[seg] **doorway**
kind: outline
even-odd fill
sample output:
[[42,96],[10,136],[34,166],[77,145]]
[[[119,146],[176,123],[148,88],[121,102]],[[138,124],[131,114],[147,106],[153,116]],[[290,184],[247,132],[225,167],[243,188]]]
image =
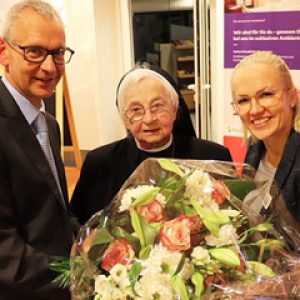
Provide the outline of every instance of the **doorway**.
[[211,138],[210,75],[209,32],[209,0],[204,0],[200,1],[194,0],[131,0],[132,18],[132,27],[134,46],[134,58],[135,62],[146,61],[152,64],[157,65],[168,72],[176,82],[189,109],[194,125],[197,136],[208,139]]
[[195,130],[198,126],[195,119],[195,104],[194,97],[195,93],[194,88],[195,84],[194,39],[194,24],[193,1],[164,0],[154,1],[132,0],[132,21],[134,48],[134,57],[135,63],[145,61],[158,66],[167,71],[173,78],[177,84],[186,103],[193,121]]

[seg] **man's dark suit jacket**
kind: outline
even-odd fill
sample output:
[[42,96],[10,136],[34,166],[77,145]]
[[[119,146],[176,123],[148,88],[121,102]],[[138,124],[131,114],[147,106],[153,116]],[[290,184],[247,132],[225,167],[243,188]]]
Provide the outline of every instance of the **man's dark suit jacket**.
[[64,197],[62,200],[49,166],[39,143],[21,111],[0,79],[0,242],[0,300],[7,300],[41,300],[46,299],[57,300],[70,298],[69,291],[60,289],[50,282],[58,275],[50,271],[48,266],[55,256],[69,256],[70,249],[73,238],[69,217],[69,208],[64,169],[60,156],[60,141],[58,124],[52,116],[46,113],[46,119],[49,129],[49,134]]
[[[300,134],[293,129],[290,134],[289,138],[286,144],[283,155],[279,164],[276,171],[274,180],[281,192],[283,196],[287,208],[300,224]],[[249,148],[246,155],[245,162],[251,165],[256,169],[258,169],[260,161],[263,157],[265,153],[265,147],[263,141],[259,141],[251,146]]]
[[143,160],[149,157],[169,157],[186,159],[231,161],[232,159],[228,149],[218,144],[208,141],[185,135],[174,135],[174,143],[166,150],[156,153],[145,152],[138,149],[133,138],[129,137],[107,145],[98,148],[88,153],[81,170],[80,178],[75,188],[71,201],[71,209],[78,218],[80,223],[84,224],[93,214],[107,206],[119,190],[122,185],[125,181]]

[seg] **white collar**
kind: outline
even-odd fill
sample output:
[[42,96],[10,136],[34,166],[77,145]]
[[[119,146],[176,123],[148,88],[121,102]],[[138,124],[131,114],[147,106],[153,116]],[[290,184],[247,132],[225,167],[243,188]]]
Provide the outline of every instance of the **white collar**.
[[142,147],[141,146],[137,140],[135,139],[136,144],[139,149],[143,151],[151,153],[155,153],[165,150],[170,147],[173,141],[173,135],[171,135],[169,141],[165,144],[164,145],[157,148],[151,149],[145,149]]

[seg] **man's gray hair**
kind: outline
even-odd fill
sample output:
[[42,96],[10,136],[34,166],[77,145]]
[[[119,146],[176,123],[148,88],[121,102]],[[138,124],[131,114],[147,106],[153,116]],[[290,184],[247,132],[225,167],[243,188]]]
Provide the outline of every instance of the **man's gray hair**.
[[24,10],[29,9],[33,10],[39,14],[40,15],[45,17],[49,17],[55,19],[63,25],[62,19],[55,9],[48,3],[44,1],[40,0],[27,0],[19,2],[11,7],[8,12],[5,19],[2,30],[2,36],[9,39],[11,31],[14,27],[16,22],[21,15],[21,14]]

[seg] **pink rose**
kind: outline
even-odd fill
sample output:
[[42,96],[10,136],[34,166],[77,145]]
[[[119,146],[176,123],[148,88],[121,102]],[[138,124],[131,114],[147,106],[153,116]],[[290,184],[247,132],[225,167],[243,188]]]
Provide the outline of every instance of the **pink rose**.
[[228,188],[227,187],[224,183],[223,181],[219,180],[214,180],[214,189],[212,192],[212,197],[217,204],[223,204],[223,203],[225,200],[225,198],[229,198],[230,197],[230,193]]
[[156,200],[155,200],[150,203],[142,206],[137,207],[136,211],[137,211],[139,215],[140,215],[149,223],[161,221],[166,219],[166,217],[161,204]]
[[119,263],[119,264],[126,265],[131,263],[135,257],[135,253],[133,247],[129,241],[124,238],[118,238],[111,243],[105,252],[103,256],[101,265],[104,270],[109,271],[110,271],[112,267]]
[[162,227],[160,233],[160,241],[167,249],[171,251],[182,250],[186,250],[190,249],[191,245],[190,237],[191,231],[191,223],[188,217],[182,214],[172,220],[165,222]]
[[197,234],[201,229],[203,227],[203,223],[199,215],[195,215],[197,216],[192,216],[190,217],[186,216],[187,220],[188,219],[190,223],[189,227],[190,225],[191,234],[194,235],[192,234]]

